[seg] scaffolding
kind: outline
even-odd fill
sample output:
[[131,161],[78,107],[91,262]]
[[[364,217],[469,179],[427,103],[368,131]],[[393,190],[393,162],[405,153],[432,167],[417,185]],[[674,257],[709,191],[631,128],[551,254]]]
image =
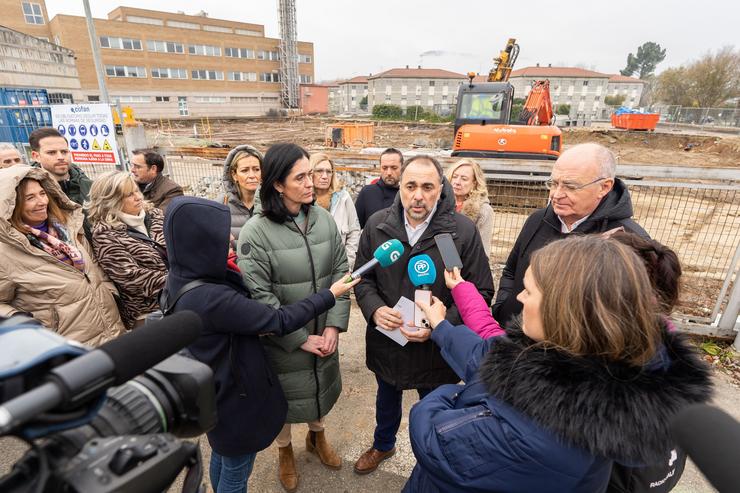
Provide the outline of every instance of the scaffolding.
[[283,107],[288,109],[297,108],[299,105],[299,84],[297,38],[297,26],[295,0],[278,0],[278,5],[280,28],[280,58],[281,64],[280,71],[281,93],[281,99]]

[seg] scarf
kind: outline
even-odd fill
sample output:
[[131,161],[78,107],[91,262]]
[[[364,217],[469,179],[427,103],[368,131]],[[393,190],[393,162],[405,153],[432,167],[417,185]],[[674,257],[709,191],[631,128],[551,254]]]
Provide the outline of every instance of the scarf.
[[43,231],[34,227],[28,226],[29,232],[27,236],[32,245],[43,250],[47,253],[61,262],[73,266],[81,272],[85,273],[85,261],[80,251],[71,243],[69,235],[65,227],[61,224],[57,222],[52,222],[51,227],[48,227],[48,232]]
[[133,215],[129,214],[119,211],[117,214],[118,219],[130,228],[140,232],[145,235],[150,236],[146,228],[145,223],[146,212],[142,209],[138,215]]

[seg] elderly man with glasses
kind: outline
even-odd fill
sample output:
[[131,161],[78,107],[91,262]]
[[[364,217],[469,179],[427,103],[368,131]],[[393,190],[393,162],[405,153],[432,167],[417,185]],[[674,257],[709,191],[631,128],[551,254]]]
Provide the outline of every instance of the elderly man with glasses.
[[549,192],[549,202],[547,206],[532,213],[526,221],[507,260],[501,279],[497,296],[493,308],[493,315],[500,323],[507,325],[513,317],[521,313],[522,305],[516,299],[517,294],[522,291],[524,274],[528,267],[531,254],[551,242],[572,233],[585,234],[605,232],[620,227],[645,237],[647,233],[632,219],[633,209],[629,193],[625,184],[616,177],[616,162],[612,153],[602,145],[588,143],[575,146],[563,152],[554,165],[550,179],[545,182]]

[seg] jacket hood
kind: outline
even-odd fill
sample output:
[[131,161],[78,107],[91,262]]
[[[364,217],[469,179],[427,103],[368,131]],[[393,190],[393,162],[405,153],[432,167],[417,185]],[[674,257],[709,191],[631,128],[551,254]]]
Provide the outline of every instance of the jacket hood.
[[17,233],[19,236],[23,236],[10,225],[10,219],[14,211],[16,198],[16,188],[25,177],[32,178],[42,183],[49,194],[63,210],[70,212],[71,217],[70,223],[66,226],[73,228],[71,232],[75,232],[82,223],[82,213],[81,206],[70,200],[64,193],[54,178],[46,170],[29,166],[14,166],[0,170],[0,229],[5,235]]
[[646,367],[639,368],[619,362],[608,362],[596,357],[575,357],[553,349],[543,349],[516,328],[495,343],[481,366],[480,375],[490,394],[513,407],[570,445],[583,449],[596,456],[612,459],[624,464],[652,464],[674,446],[667,426],[671,417],[686,405],[708,401],[712,392],[711,372],[680,334],[663,332],[663,348]]
[[260,157],[260,161],[262,161],[262,155],[254,146],[244,144],[246,145],[240,145],[235,147],[230,151],[225,160],[223,170],[222,181],[224,193],[229,197],[234,197],[238,199],[239,195],[237,186],[233,181],[229,169],[236,154],[245,150],[256,152]]
[[197,279],[206,279],[222,281],[226,278],[226,267],[230,229],[230,215],[228,207],[213,201],[196,197],[183,196],[175,197],[167,208],[164,225],[165,240],[170,267],[169,278],[175,281],[168,285],[168,289],[177,290],[181,284]]

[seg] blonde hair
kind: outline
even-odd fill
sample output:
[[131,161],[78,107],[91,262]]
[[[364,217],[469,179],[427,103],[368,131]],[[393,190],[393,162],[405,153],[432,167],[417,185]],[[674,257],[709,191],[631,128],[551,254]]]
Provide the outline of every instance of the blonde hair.
[[553,242],[532,254],[530,266],[534,281],[542,293],[540,312],[544,335],[542,345],[556,347],[577,356],[597,356],[613,361],[624,361],[636,366],[643,366],[653,358],[661,342],[660,317],[652,288],[644,264],[631,248],[616,241],[598,236],[579,236]]
[[334,163],[328,155],[323,153],[315,153],[310,156],[309,162],[311,167],[311,171],[313,172],[316,166],[322,162],[327,161],[330,163],[332,171],[331,179],[329,187],[329,193],[333,193],[336,191],[341,190],[342,186],[337,180],[336,175],[335,167]]
[[[85,206],[91,224],[102,223],[111,226],[118,226],[122,224],[117,214],[122,210],[123,200],[132,192],[140,193],[138,185],[130,173],[122,171],[111,171],[102,174],[94,181],[90,191],[90,197]],[[152,208],[152,204],[144,201],[144,210],[148,211]]]
[[57,203],[56,195],[48,189],[47,182],[33,178],[27,177],[21,180],[16,188],[16,196],[15,205],[10,220],[11,225],[17,230],[25,234],[28,230],[22,218],[22,214],[25,192],[30,182],[34,181],[38,183],[46,193],[48,199],[47,212],[47,221],[54,220],[66,225],[69,219],[69,214]]
[[482,170],[479,164],[475,160],[468,158],[464,158],[450,165],[445,174],[448,181],[451,182],[453,174],[462,166],[470,166],[473,170],[475,182],[474,186],[466,199],[466,201],[472,198],[474,202],[489,202],[489,196],[485,178]]

